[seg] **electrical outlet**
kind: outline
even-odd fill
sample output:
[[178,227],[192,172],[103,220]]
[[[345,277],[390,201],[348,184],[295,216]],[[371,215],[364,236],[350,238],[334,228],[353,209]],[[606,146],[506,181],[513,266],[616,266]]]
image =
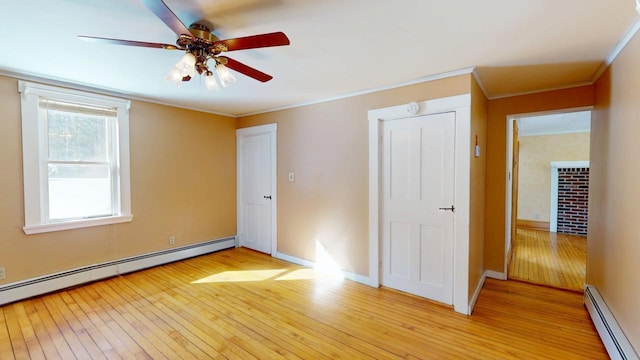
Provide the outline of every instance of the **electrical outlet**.
[[169,239],[169,244],[171,245],[175,244],[175,236],[170,236]]
[[0,267],[0,280],[1,280],[6,278],[6,274],[5,267]]

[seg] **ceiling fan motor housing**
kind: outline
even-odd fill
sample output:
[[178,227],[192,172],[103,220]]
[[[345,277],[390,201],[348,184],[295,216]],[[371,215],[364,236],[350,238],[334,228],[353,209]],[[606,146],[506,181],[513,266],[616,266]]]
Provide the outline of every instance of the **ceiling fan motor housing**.
[[206,26],[201,24],[194,23],[189,27],[189,31],[196,37],[211,42],[215,42],[219,41],[219,38],[213,34],[212,34],[210,29]]

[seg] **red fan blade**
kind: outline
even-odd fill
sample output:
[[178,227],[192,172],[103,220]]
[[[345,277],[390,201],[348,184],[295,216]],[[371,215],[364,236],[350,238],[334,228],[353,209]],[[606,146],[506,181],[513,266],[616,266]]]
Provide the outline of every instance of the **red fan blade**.
[[170,50],[179,50],[175,45],[155,43],[136,41],[117,39],[96,37],[88,36],[77,36],[82,40],[90,42],[96,42],[113,44],[117,45],[136,46],[141,47],[158,48]]
[[181,21],[168,7],[163,0],[141,0],[143,4],[157,16],[161,20],[175,33],[179,36],[182,35],[187,35],[193,38],[194,37],[185,25]]
[[272,79],[273,77],[256,69],[255,69],[237,61],[227,57],[222,56],[218,57],[226,60],[226,66],[231,69],[262,82],[266,82]]
[[223,44],[227,47],[227,51],[231,51],[267,47],[289,45],[290,42],[287,36],[282,32],[275,32],[273,33],[263,34],[231,39],[224,40],[216,42],[215,44]]

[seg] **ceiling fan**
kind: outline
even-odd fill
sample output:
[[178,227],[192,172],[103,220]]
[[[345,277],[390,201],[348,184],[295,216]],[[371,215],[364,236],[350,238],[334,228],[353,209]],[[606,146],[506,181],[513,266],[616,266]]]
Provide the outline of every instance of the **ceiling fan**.
[[166,79],[175,81],[178,85],[183,81],[188,81],[197,73],[205,76],[205,82],[208,90],[217,90],[218,86],[208,64],[210,60],[215,62],[214,67],[221,83],[225,87],[230,83],[235,81],[235,77],[228,71],[227,67],[247,76],[265,83],[274,77],[223,55],[224,52],[257,48],[290,45],[290,41],[283,32],[276,32],[222,40],[215,36],[207,26],[195,22],[188,29],[162,0],[140,0],[150,10],[174,32],[178,35],[176,45],[88,36],[78,36],[81,40],[120,45],[133,46],[185,51],[185,55],[174,67]]

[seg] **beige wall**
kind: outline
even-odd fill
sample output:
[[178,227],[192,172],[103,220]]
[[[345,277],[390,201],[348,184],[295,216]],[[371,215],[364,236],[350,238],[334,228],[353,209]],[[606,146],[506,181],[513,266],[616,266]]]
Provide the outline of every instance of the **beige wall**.
[[[485,271],[484,258],[485,226],[485,205],[486,149],[487,106],[488,102],[476,80],[472,76],[471,81],[471,140],[470,183],[469,256],[469,294],[472,296],[481,279]],[[476,142],[476,134],[480,148],[480,158],[473,155]]]
[[550,162],[555,161],[589,161],[589,151],[590,133],[575,133],[529,136],[519,136],[520,145],[518,195],[518,219],[550,222],[551,169]]
[[[315,261],[315,239],[324,243],[328,252],[342,269],[361,275],[368,275],[368,127],[367,114],[368,110],[466,93],[470,92],[470,74],[456,77],[408,86],[339,100],[252,116],[239,119],[239,127],[246,127],[269,123],[278,123],[278,251],[292,256]],[[288,172],[295,172],[295,182],[287,182]]]
[[594,105],[594,94],[592,85],[575,88],[490,100],[488,106],[487,138],[486,155],[486,192],[485,213],[487,214],[485,222],[485,267],[489,270],[504,272],[505,234],[506,162],[507,116],[512,115],[590,106]]
[[131,186],[133,222],[129,223],[32,235],[26,236],[22,230],[24,219],[20,101],[16,78],[0,77],[0,189],[0,266],[6,267],[7,277],[1,284],[74,268],[168,248],[168,237],[175,234],[177,246],[236,235],[235,119],[137,101],[133,101],[130,113]]
[[638,275],[640,271],[640,170],[636,158],[640,150],[640,76],[637,68],[640,61],[640,36],[636,35],[596,84],[596,107],[592,119],[590,193],[587,262],[587,283],[597,287],[636,351],[640,354],[640,312],[638,305],[640,290]]

